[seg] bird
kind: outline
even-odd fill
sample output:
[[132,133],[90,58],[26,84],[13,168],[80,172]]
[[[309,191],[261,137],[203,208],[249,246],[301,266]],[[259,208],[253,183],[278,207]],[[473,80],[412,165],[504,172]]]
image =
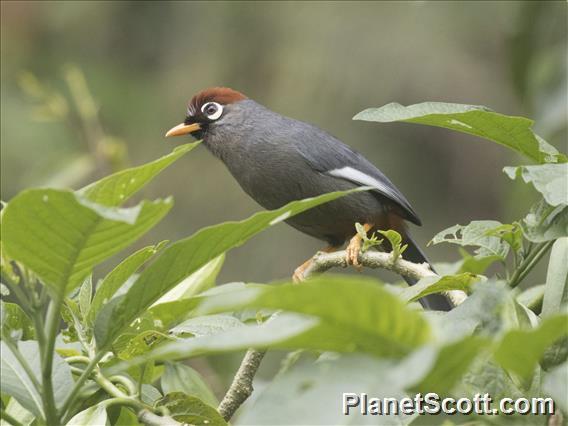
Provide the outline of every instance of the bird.
[[[408,246],[403,254],[404,259],[417,263],[429,263],[424,253],[411,237],[405,221],[421,226],[419,217],[406,198],[384,174],[361,154],[320,128],[276,113],[235,90],[225,87],[211,87],[197,93],[189,101],[184,121],[167,132],[166,137],[189,135],[201,140],[207,149],[216,157],[222,161],[244,191],[265,209],[277,209],[292,201],[312,197],[331,192],[349,190],[362,186],[371,187],[369,191],[356,192],[313,208],[286,220],[289,225],[304,233],[327,243],[324,252],[338,251],[347,241],[346,260],[348,265],[359,266],[358,258],[362,244],[362,236],[356,232],[355,223],[361,223],[365,232],[392,229],[400,233]],[[453,307],[443,294],[431,294],[419,300],[425,309],[447,311]],[[296,269],[292,277],[298,282],[313,260],[309,259]],[[417,281],[404,276],[410,286]]]

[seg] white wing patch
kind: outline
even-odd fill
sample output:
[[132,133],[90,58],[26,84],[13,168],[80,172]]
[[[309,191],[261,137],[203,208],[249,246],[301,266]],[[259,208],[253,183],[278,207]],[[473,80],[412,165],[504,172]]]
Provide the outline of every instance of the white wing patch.
[[344,168],[330,170],[326,173],[332,176],[341,178],[364,185],[370,186],[374,188],[395,200],[400,200],[400,196],[389,186],[386,185],[375,178],[365,173],[351,167],[342,167]]

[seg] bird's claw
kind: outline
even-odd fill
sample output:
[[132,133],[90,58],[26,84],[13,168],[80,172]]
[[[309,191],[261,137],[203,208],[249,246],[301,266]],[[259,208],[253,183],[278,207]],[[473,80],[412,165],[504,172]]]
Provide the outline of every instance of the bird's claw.
[[361,242],[361,238],[359,235],[355,235],[350,241],[346,249],[346,261],[347,265],[352,265],[358,268],[361,266],[358,259],[362,244]]
[[293,283],[297,284],[303,281],[303,270],[299,270],[302,269],[299,267],[298,269],[297,267],[293,274],[292,279]]
[[312,264],[313,260],[309,258],[309,260],[305,262],[301,265],[295,269],[295,270],[292,277],[292,281],[297,284],[305,280],[304,274],[307,268]]

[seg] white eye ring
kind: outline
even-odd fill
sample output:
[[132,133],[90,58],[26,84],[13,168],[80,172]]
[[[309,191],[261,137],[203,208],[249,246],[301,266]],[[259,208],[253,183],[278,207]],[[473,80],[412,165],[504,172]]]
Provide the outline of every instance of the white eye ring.
[[[222,115],[223,111],[223,106],[216,102],[208,102],[202,106],[201,111],[211,120],[215,120],[219,118]],[[216,108],[209,114],[205,111],[210,108],[212,108],[210,107]]]

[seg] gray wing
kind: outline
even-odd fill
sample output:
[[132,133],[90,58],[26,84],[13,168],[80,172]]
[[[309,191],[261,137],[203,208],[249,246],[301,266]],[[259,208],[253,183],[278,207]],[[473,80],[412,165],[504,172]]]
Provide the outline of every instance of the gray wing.
[[[383,173],[359,153],[332,136],[314,126],[309,133],[309,140],[295,139],[299,142],[296,147],[298,152],[312,169],[324,174],[349,181],[360,186],[369,186],[375,188],[376,192],[387,198],[400,207],[405,215],[404,218],[416,224],[421,225],[420,219],[406,198]],[[317,131],[314,136],[314,129]]]

